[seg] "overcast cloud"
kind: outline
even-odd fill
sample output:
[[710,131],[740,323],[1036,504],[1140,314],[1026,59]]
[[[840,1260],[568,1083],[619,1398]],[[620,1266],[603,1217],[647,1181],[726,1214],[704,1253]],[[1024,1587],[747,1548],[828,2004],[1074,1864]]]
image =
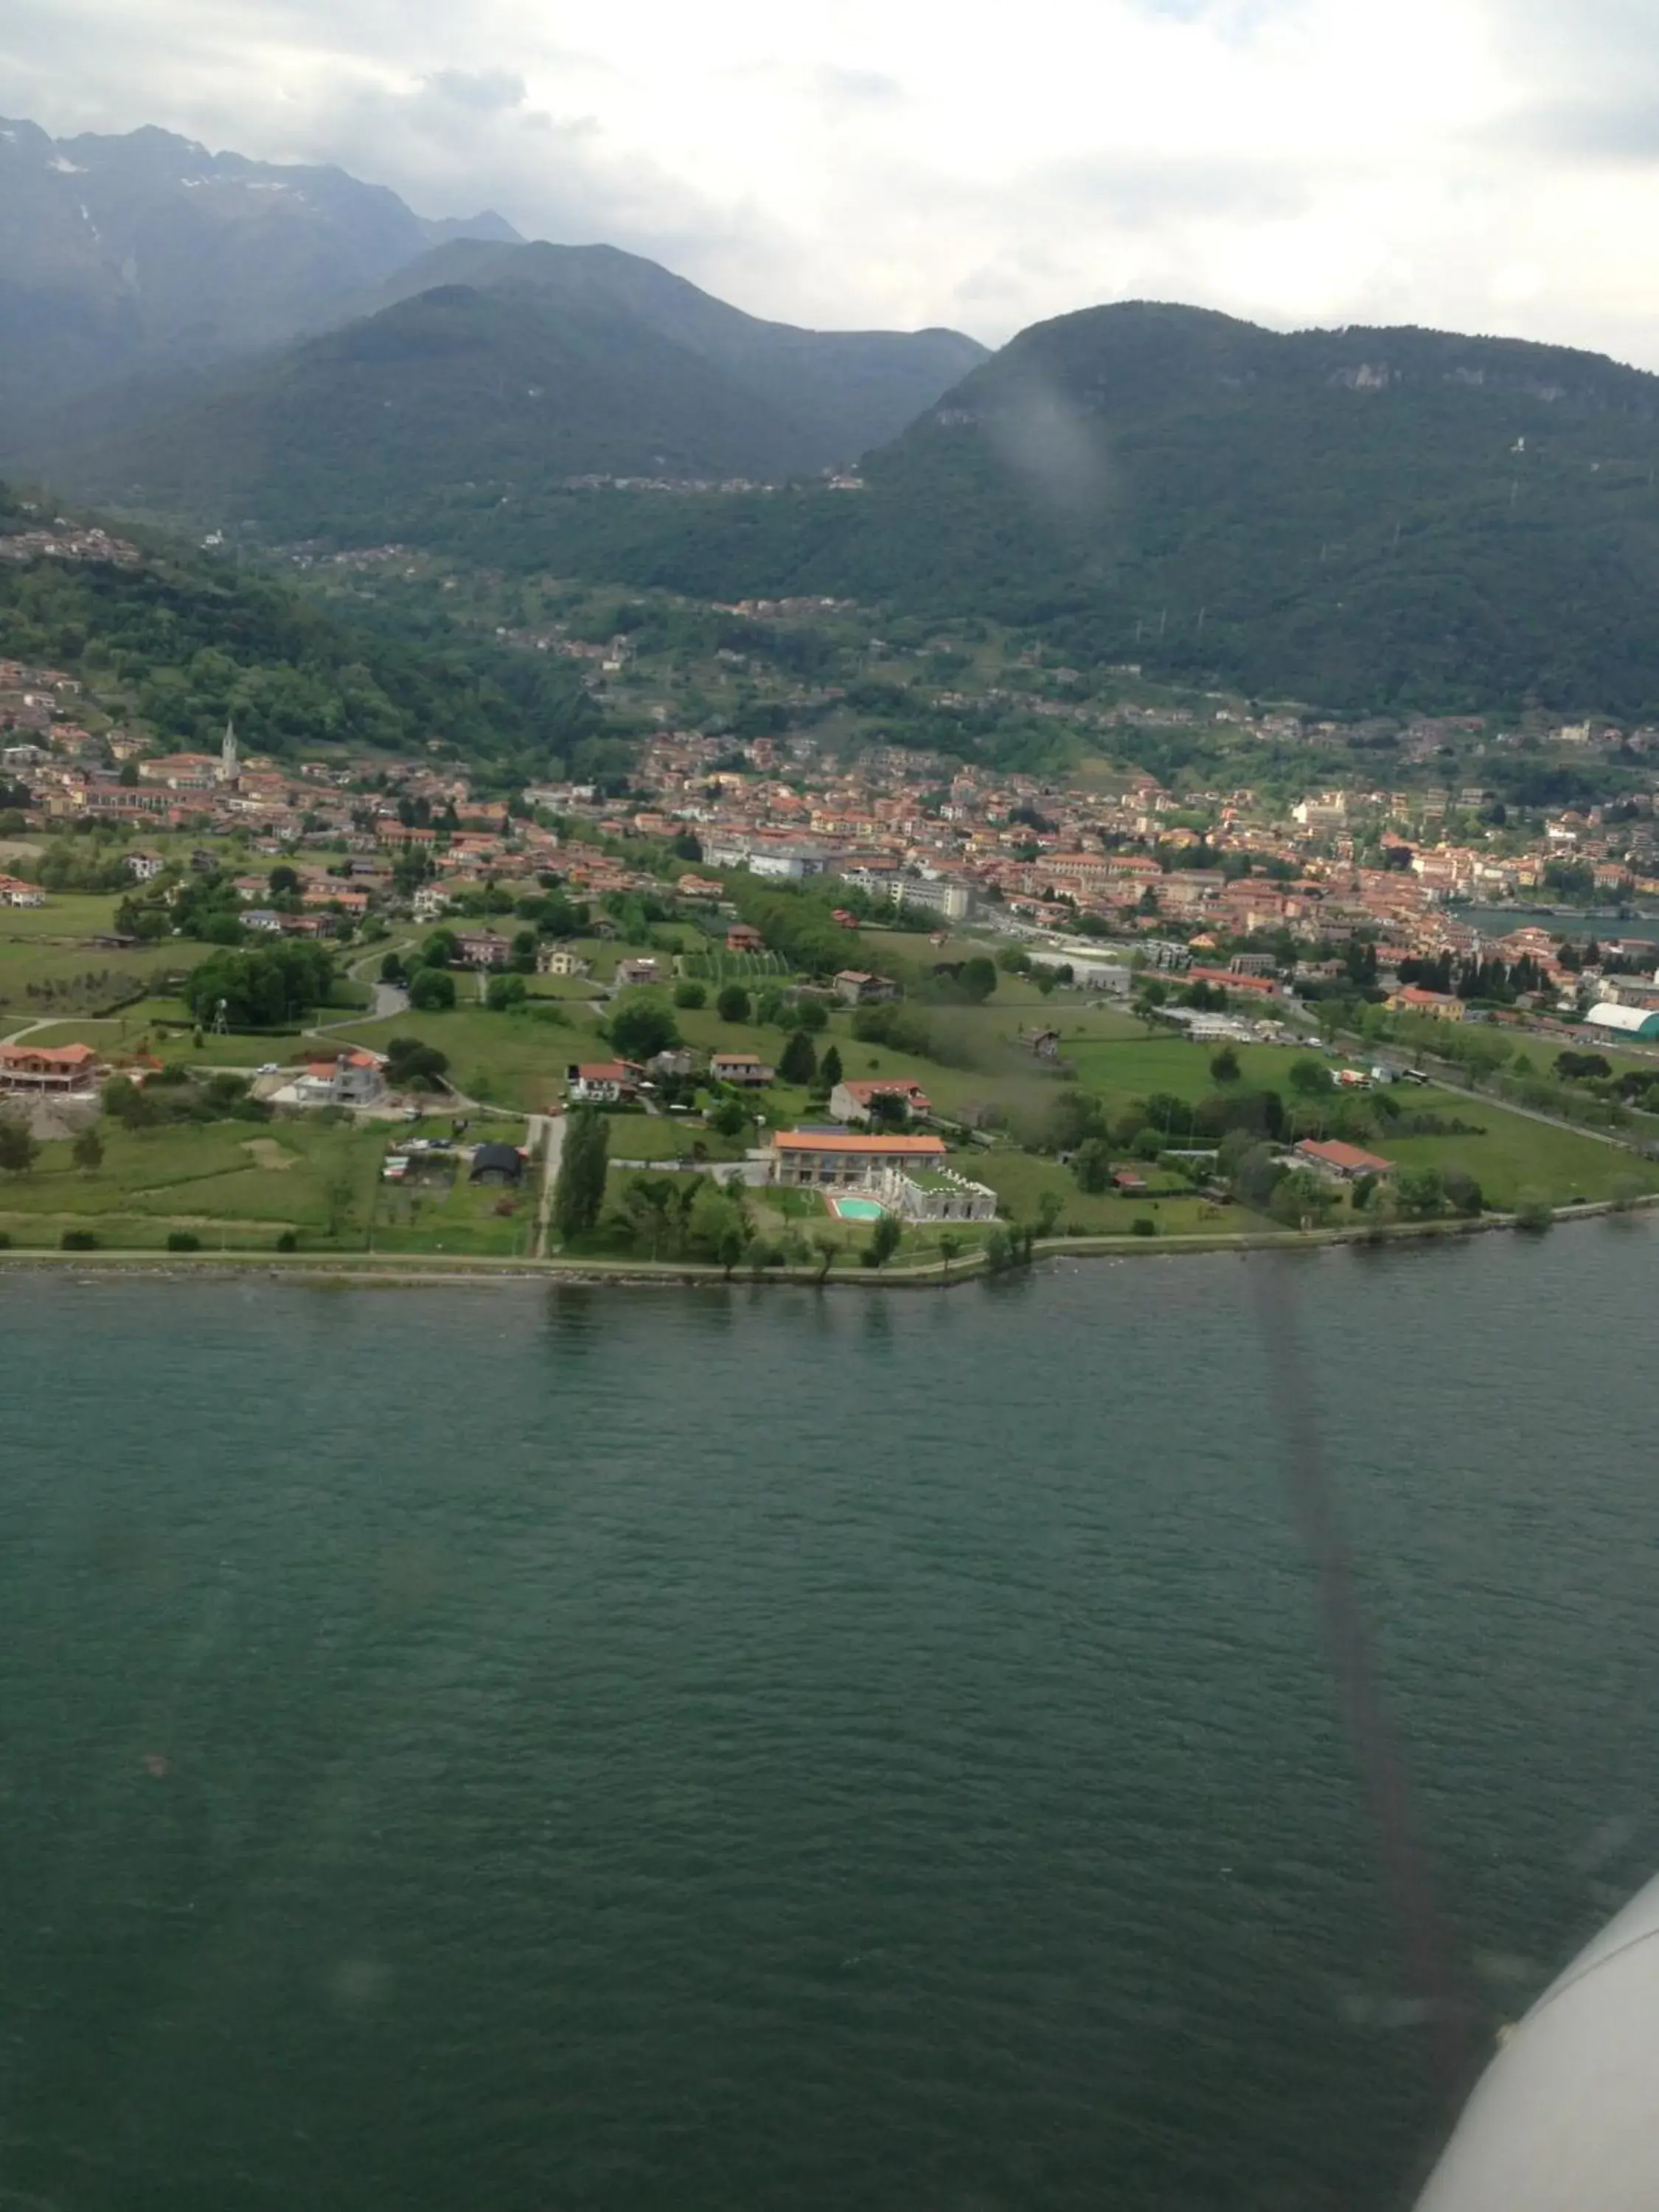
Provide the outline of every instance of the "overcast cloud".
[[11,0],[0,16],[0,108],[60,133],[155,123],[264,160],[333,161],[438,216],[495,206],[528,234],[577,243],[602,239],[653,256],[750,310],[826,326],[953,323],[994,343],[1030,321],[1104,300],[1149,296],[1209,304],[1273,324],[1406,320],[1574,342],[1659,368],[1659,56],[1651,0],[1039,0],[976,10],[937,0],[841,0],[797,10],[769,0]]

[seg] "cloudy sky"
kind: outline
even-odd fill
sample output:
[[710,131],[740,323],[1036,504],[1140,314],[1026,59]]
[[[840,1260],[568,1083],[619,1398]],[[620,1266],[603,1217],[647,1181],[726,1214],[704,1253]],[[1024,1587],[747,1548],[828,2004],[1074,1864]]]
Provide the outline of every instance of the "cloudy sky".
[[60,133],[155,123],[264,160],[329,160],[395,188],[426,215],[497,208],[526,233],[574,243],[602,239],[651,254],[746,308],[827,326],[950,323],[995,343],[1031,319],[1107,299],[1152,296],[1214,305],[1276,325],[1404,319],[1582,343],[1659,368],[1659,46],[1653,0],[1036,0],[974,8],[953,0],[10,0],[0,15],[0,109]]

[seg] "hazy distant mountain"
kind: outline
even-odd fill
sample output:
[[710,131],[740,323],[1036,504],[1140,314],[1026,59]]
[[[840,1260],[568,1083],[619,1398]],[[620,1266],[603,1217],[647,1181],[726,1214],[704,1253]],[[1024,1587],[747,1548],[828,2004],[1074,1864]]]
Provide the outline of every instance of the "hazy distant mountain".
[[466,235],[511,242],[518,235],[500,216],[487,213],[466,222],[425,222],[390,191],[362,183],[337,168],[267,165],[206,148],[158,129],[55,140],[30,122],[0,122],[0,412],[10,416],[52,398],[161,364],[196,364],[279,341],[325,319],[343,300],[360,295],[441,240]]
[[483,292],[520,295],[551,318],[620,315],[724,371],[787,422],[798,434],[794,468],[844,466],[873,446],[886,443],[989,355],[980,343],[951,329],[935,328],[917,331],[817,331],[757,319],[725,303],[647,259],[605,246],[572,247],[540,242],[516,248],[464,242],[441,247],[394,275],[381,293],[387,304],[439,284],[465,284]]
[[283,535],[394,536],[409,519],[458,498],[509,507],[580,475],[770,480],[852,463],[869,446],[887,441],[986,354],[974,341],[951,331],[817,333],[759,320],[721,303],[653,264],[611,248],[451,241],[397,273],[343,326],[179,388],[100,395],[61,417],[52,438],[28,455],[35,468],[70,490],[216,521],[251,516]]

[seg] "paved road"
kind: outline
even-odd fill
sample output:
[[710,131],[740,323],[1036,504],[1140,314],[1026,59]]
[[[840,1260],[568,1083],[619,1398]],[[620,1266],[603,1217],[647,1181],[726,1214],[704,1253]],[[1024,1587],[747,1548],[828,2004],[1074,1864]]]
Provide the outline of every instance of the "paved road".
[[98,1017],[58,1014],[34,1019],[0,1038],[0,1042],[8,1044],[16,1043],[41,1030],[74,1024],[77,1026],[100,1024],[115,1025],[123,1018],[119,1016]]

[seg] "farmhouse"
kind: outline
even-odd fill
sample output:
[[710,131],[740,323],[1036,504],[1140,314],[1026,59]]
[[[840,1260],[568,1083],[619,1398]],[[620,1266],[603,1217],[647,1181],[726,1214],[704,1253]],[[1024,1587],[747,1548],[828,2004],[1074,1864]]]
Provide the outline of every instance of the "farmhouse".
[[927,1117],[931,1112],[931,1100],[920,1085],[904,1078],[879,1080],[841,1081],[832,1089],[829,1103],[830,1114],[837,1121],[868,1125],[879,1109],[872,1103],[878,1099],[896,1101],[910,1117]]
[[457,933],[457,955],[461,964],[476,969],[505,969],[511,957],[512,950],[510,939],[487,930]]
[[1295,1146],[1295,1154],[1300,1163],[1342,1182],[1352,1181],[1362,1176],[1385,1177],[1394,1175],[1395,1163],[1340,1140],[1304,1140]]
[[856,1006],[895,999],[899,995],[898,985],[889,979],[863,971],[846,970],[838,972],[833,979],[833,986],[837,995],[844,1003]]
[[573,1103],[614,1104],[636,1097],[641,1071],[632,1063],[617,1060],[605,1063],[569,1064],[567,1068],[567,1093]]
[[590,973],[592,962],[564,944],[545,944],[538,951],[537,963],[538,973],[562,977],[583,977]]
[[742,1088],[763,1089],[775,1079],[775,1068],[752,1054],[715,1053],[711,1055],[708,1072],[714,1080]]
[[104,1069],[94,1049],[80,1042],[54,1048],[22,1043],[0,1045],[0,1091],[27,1095],[73,1095],[90,1092]]

